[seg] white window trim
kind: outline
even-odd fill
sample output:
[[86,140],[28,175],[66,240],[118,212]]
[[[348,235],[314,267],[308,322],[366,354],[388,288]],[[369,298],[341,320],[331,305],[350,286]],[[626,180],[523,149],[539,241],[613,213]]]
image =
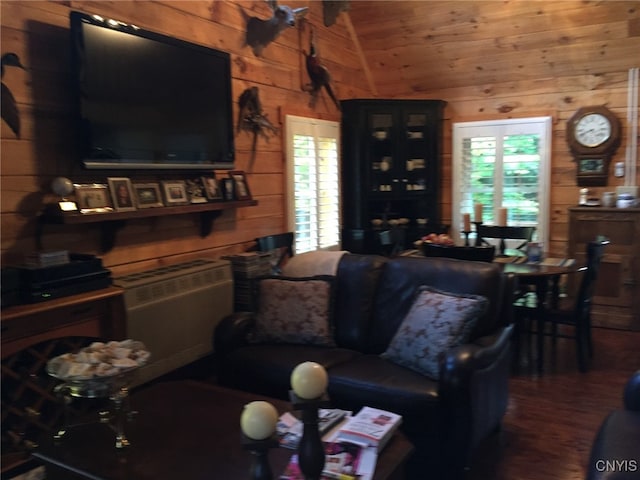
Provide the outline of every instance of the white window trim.
[[[337,183],[338,199],[338,215],[341,216],[341,187],[340,183],[341,161],[340,124],[339,122],[292,115],[285,115],[286,149],[286,190],[286,218],[288,230],[295,233],[296,229],[295,218],[295,193],[294,180],[295,176],[293,159],[294,155],[293,134],[304,134],[315,137],[324,136],[329,136],[336,139],[338,170]],[[338,233],[338,244],[327,248],[319,248],[319,250],[340,250],[341,246],[341,239],[342,223],[340,217],[337,222],[339,226]],[[332,130],[333,135],[320,131],[327,128]],[[294,238],[294,252],[295,250],[295,236]]]
[[[523,131],[523,124],[529,125],[538,124],[541,138],[541,160],[539,174],[541,185],[547,185],[547,191],[541,193],[539,200],[540,208],[539,224],[537,228],[537,238],[547,249],[550,233],[550,200],[551,176],[552,127],[552,117],[536,117],[512,119],[453,123],[452,146],[452,235],[458,242],[462,238],[457,226],[462,224],[462,213],[471,213],[473,221],[473,212],[462,212],[458,206],[461,204],[461,190],[458,186],[462,175],[462,146],[463,132],[465,128],[481,129],[485,128],[495,136],[497,128],[501,135],[514,135],[524,133],[531,133],[530,130]],[[500,183],[497,187],[501,188],[502,176],[498,174],[497,178]]]

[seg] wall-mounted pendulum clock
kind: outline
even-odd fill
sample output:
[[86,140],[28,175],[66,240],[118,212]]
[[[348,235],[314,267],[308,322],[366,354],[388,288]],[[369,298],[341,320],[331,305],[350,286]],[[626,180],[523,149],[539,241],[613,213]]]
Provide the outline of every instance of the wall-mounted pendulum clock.
[[620,144],[621,128],[619,119],[608,109],[603,106],[592,106],[579,108],[567,123],[567,142],[571,152],[577,164],[577,185],[582,186],[606,186],[610,160]]

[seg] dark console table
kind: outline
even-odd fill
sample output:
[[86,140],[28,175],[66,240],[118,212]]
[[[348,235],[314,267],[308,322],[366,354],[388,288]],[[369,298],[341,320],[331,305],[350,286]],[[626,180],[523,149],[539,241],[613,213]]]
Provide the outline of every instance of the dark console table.
[[113,339],[123,339],[126,333],[123,289],[113,286],[106,288],[32,304],[14,306],[2,309],[0,323],[2,331],[2,359],[29,346],[48,339],[73,336],[99,337]]

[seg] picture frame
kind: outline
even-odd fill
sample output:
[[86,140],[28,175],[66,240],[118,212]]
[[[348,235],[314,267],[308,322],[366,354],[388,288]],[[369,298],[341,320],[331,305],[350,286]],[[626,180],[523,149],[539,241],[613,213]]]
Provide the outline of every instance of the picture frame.
[[137,208],[141,209],[146,208],[163,207],[164,204],[158,183],[153,182],[151,183],[134,183],[133,186]]
[[194,204],[203,203],[207,203],[207,198],[205,194],[205,188],[202,179],[198,177],[199,178],[192,178],[186,180],[186,188],[188,195],[190,203]]
[[190,203],[186,188],[186,184],[184,180],[166,180],[162,182],[162,188],[164,196],[165,204],[169,206],[186,205]]
[[222,188],[215,176],[202,176],[201,179],[204,189],[206,198],[210,201],[223,200],[223,193]]
[[93,184],[74,184],[74,192],[75,194],[77,207],[81,213],[92,213],[109,212],[113,210],[108,184],[91,183]]
[[249,200],[252,198],[251,195],[246,176],[246,173],[243,171],[229,171],[228,174],[233,181],[234,198],[237,200]]
[[136,208],[131,179],[124,177],[110,177],[107,179],[113,204],[116,211],[134,211]]

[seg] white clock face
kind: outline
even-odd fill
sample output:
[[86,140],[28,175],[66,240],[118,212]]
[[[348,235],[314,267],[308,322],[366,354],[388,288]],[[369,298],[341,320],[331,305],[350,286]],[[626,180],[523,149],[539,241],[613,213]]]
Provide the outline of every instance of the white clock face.
[[577,141],[581,144],[587,147],[596,147],[608,140],[611,134],[611,125],[608,119],[603,115],[596,113],[592,113],[584,116],[577,122],[575,129],[575,136]]

